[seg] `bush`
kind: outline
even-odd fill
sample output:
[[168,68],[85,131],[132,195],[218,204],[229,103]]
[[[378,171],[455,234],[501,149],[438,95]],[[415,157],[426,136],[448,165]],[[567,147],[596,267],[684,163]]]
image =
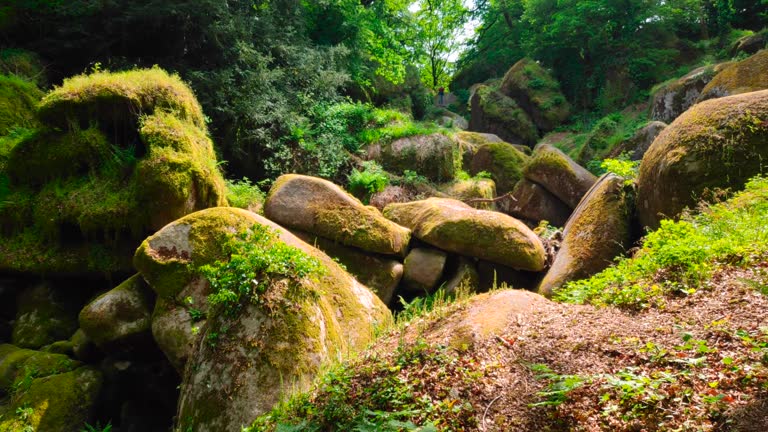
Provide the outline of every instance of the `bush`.
[[348,186],[351,193],[367,204],[373,194],[383,191],[389,184],[389,178],[386,172],[374,161],[367,161],[363,163],[364,172],[354,169],[348,178],[349,181]]
[[265,199],[265,195],[256,184],[253,184],[246,176],[240,180],[226,180],[227,192],[227,199],[230,206],[239,208],[246,209],[260,213]]

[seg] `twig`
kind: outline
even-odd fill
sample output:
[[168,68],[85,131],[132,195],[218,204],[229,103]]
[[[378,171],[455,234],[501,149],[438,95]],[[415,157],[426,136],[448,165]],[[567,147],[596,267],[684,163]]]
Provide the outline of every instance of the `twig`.
[[483,431],[485,431],[485,422],[486,416],[490,408],[499,398],[503,397],[503,394],[502,394],[493,399],[486,408],[483,415],[481,423]]
[[508,348],[511,349],[513,348],[512,344],[497,335],[495,335],[495,339],[500,342]]
[[495,198],[489,199],[478,198],[466,200],[465,203],[469,204],[480,203],[493,203],[499,201],[503,199],[510,198],[515,201],[517,201],[517,200],[513,195],[512,197],[513,192],[508,193]]

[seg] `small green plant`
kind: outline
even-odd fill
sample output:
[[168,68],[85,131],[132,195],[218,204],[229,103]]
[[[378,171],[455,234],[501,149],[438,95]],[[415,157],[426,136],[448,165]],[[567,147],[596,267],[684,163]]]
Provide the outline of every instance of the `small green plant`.
[[363,172],[354,168],[352,172],[348,177],[348,187],[351,193],[367,204],[373,194],[383,191],[389,184],[389,177],[380,165],[374,161],[367,161],[362,163],[363,167]]
[[421,175],[414,171],[410,170],[404,170],[402,180],[403,185],[413,187],[426,184],[428,183],[428,179],[424,176]]
[[600,161],[593,160],[588,163],[588,169],[600,176],[601,175],[607,173],[613,173],[625,179],[625,184],[631,185],[637,177],[640,163],[639,161],[631,161],[627,153],[622,153],[617,159],[607,159]]
[[101,423],[97,422],[96,425],[92,425],[88,423],[85,424],[84,428],[79,431],[82,432],[111,432],[112,430],[112,426],[111,422],[109,422],[105,425],[102,428]]
[[554,373],[546,364],[531,364],[527,366],[535,375],[538,380],[544,380],[548,382],[547,386],[544,390],[537,393],[541,400],[530,405],[534,407],[541,406],[556,406],[560,405],[568,400],[568,394],[572,391],[591,381],[591,377],[585,377],[577,375],[562,375]]
[[258,185],[252,183],[247,177],[244,177],[240,180],[226,180],[227,192],[227,200],[232,207],[247,209],[260,208],[264,201],[264,194],[261,190]]

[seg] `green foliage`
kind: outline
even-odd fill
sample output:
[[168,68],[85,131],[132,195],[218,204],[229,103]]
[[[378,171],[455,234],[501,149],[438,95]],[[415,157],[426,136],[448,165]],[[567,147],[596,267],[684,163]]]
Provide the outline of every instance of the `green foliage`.
[[348,178],[348,187],[350,192],[367,204],[371,196],[376,193],[384,190],[389,183],[389,177],[379,164],[374,161],[363,162],[363,172],[354,169]]
[[226,180],[227,192],[227,200],[231,206],[246,209],[251,209],[253,208],[260,209],[265,199],[265,195],[261,190],[258,185],[254,184],[246,177],[241,180]]
[[84,428],[79,431],[82,432],[111,432],[112,430],[112,426],[111,422],[109,422],[105,425],[102,427],[100,423],[97,422],[94,426],[88,423],[85,424]]
[[[196,270],[209,281],[212,292],[208,297],[209,305],[218,313],[223,313],[229,316],[235,316],[245,304],[256,304],[268,309],[274,308],[293,301],[299,301],[315,294],[308,291],[298,284],[303,278],[323,276],[324,268],[318,260],[297,248],[279,240],[279,234],[270,228],[262,225],[255,225],[250,229],[231,235],[223,247],[224,253],[231,258],[227,261],[220,261],[200,267]],[[274,282],[279,279],[289,280],[285,293],[281,293],[276,305],[274,299],[268,298]]]
[[406,186],[415,187],[422,185],[428,184],[429,180],[424,176],[414,171],[410,170],[404,170],[402,179],[401,180],[402,185]]
[[[414,343],[401,345],[393,352],[383,356],[375,355],[336,366],[321,374],[312,393],[299,395],[276,407],[269,413],[260,417],[244,432],[275,431],[321,431],[328,430],[361,431],[387,431],[392,432],[409,431],[468,430],[476,427],[475,412],[471,405],[462,402],[462,389],[476,381],[480,376],[474,371],[475,366],[460,357],[448,347],[431,345],[421,339]],[[445,383],[432,377],[448,374],[453,378],[451,383]],[[458,398],[450,393],[459,393]]]
[[547,387],[542,391],[536,393],[543,400],[531,404],[531,406],[556,406],[560,405],[568,400],[568,393],[590,382],[590,378],[577,375],[562,375],[554,373],[546,364],[532,364],[527,366],[536,374],[536,380],[544,380],[548,381]]
[[[599,176],[608,173],[614,173],[625,179],[625,185],[631,185],[637,177],[639,170],[640,161],[631,161],[628,154],[623,153],[616,159],[606,159],[602,161],[591,161],[586,167],[595,174]],[[599,168],[595,170],[594,164],[599,162]]]
[[768,232],[765,228],[765,221],[768,216],[768,178],[756,177],[747,183],[745,190],[738,193],[728,201],[706,207],[697,216],[689,216],[679,222],[664,220],[658,230],[647,235],[641,249],[631,258],[620,258],[615,265],[588,279],[569,283],[555,293],[555,298],[561,301],[602,305],[609,304],[632,308],[641,308],[663,304],[664,296],[672,294],[684,295],[696,292],[720,262],[745,265],[768,251]]

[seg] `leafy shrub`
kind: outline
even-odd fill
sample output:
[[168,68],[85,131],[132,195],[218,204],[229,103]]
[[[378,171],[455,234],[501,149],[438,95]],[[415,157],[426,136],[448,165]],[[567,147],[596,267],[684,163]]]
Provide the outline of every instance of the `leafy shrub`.
[[384,190],[389,183],[389,177],[379,164],[374,161],[367,161],[363,163],[363,172],[354,169],[348,178],[348,187],[351,193],[367,204],[371,196],[376,193]]
[[620,258],[615,265],[588,279],[572,282],[555,293],[555,298],[562,301],[578,303],[588,302],[599,305],[611,304],[633,308],[641,308],[663,303],[663,296],[671,293],[686,294],[698,289],[720,262],[746,265],[759,256],[768,252],[768,231],[764,222],[768,219],[768,178],[758,176],[747,183],[745,190],[723,203],[707,206],[698,216],[688,216],[680,221],[663,220],[658,230],[647,235],[640,251],[633,258]]
[[428,179],[424,176],[421,175],[414,171],[410,170],[404,170],[402,180],[402,185],[405,186],[415,187],[421,185],[428,184]]
[[243,177],[242,180],[226,180],[227,192],[227,199],[230,206],[245,209],[260,209],[265,199],[264,193],[260,189],[258,185],[252,183],[247,177]]

